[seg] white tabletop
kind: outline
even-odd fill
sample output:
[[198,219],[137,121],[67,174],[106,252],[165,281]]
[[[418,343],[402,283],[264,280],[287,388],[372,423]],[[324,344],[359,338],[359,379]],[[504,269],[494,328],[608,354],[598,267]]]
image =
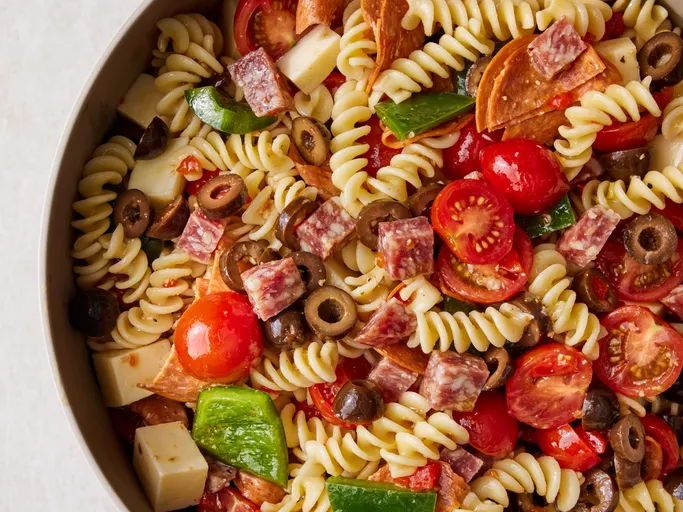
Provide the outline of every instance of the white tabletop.
[[0,0],[0,168],[0,260],[4,285],[0,297],[0,511],[113,511],[114,507],[90,469],[66,422],[46,358],[39,317],[37,287],[40,219],[51,163],[68,114],[94,64],[119,27],[138,5],[140,0]]

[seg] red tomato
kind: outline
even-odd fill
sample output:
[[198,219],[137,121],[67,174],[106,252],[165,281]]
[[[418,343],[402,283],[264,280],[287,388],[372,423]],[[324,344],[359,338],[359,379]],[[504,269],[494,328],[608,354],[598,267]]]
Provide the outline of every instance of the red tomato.
[[593,145],[594,149],[604,152],[611,152],[639,148],[647,145],[654,137],[657,133],[659,126],[659,122],[658,118],[650,114],[644,116],[638,121],[634,121],[622,123],[616,121],[611,125],[605,127],[597,133],[596,139]]
[[661,470],[663,474],[667,474],[676,469],[679,457],[679,445],[675,434],[666,421],[652,414],[648,414],[640,419],[645,429],[646,434],[652,437],[660,446],[663,452],[663,464]]
[[522,215],[535,215],[555,206],[569,190],[569,183],[558,160],[550,150],[535,142],[523,139],[513,139],[496,144],[484,149],[481,154],[481,168],[485,178],[495,187],[503,193],[516,213]]
[[662,474],[664,455],[661,445],[653,438],[649,436],[646,436],[645,441],[645,455],[641,463],[641,475],[643,480],[647,482],[652,479],[659,479]]
[[624,17],[623,13],[612,13],[612,17],[607,21],[605,23],[605,32],[601,40],[601,41],[619,38],[624,34],[625,30]]
[[260,508],[250,501],[243,497],[241,493],[236,489],[232,487],[225,487],[216,493],[211,493],[206,488],[198,506],[198,512],[258,512]]
[[511,250],[515,226],[512,209],[503,195],[485,181],[468,179],[454,181],[445,187],[438,195],[432,205],[431,218],[434,229],[458,258],[466,263],[477,264],[487,264],[499,262]]
[[287,52],[296,42],[297,38],[295,30],[297,0],[241,0],[235,12],[234,27],[234,35],[237,48],[242,56],[260,47],[264,47],[271,57],[276,60]]
[[[659,91],[652,93],[653,97],[661,110],[664,110],[673,99],[675,94],[674,86],[667,86],[669,87],[664,87]],[[662,120],[660,117],[660,123]]]
[[645,307],[628,305],[616,309],[602,318],[601,323],[607,330],[607,334],[599,341],[600,355],[593,364],[595,372],[602,382],[615,391],[631,397],[654,396],[666,390],[676,381],[683,367],[683,339],[675,330]]
[[524,354],[517,360],[515,372],[506,385],[507,408],[511,415],[520,421],[539,429],[550,429],[559,427],[581,416],[583,403],[592,377],[591,364],[583,354],[574,348],[554,343],[538,346]]
[[607,242],[598,256],[596,262],[598,267],[608,279],[614,288],[618,297],[623,300],[629,300],[643,302],[659,300],[664,297],[683,280],[683,244],[680,239],[676,251],[669,261],[658,265],[647,265],[639,263],[628,255],[623,244],[613,238]]
[[444,150],[443,153],[444,164],[443,171],[445,177],[452,180],[462,178],[472,172],[480,170],[480,154],[483,149],[501,140],[502,136],[502,130],[491,133],[485,130],[479,133],[476,128],[476,122],[473,120],[461,129],[458,141],[451,147]]
[[569,424],[546,430],[536,430],[534,439],[544,454],[554,457],[562,468],[571,469],[577,471],[586,471],[600,463],[601,459],[596,451],[583,439],[578,434]]
[[176,172],[184,176],[188,174],[197,173],[202,172],[201,164],[197,158],[193,156],[189,156],[183,159],[176,169]]
[[385,145],[382,141],[382,137],[383,131],[380,126],[378,117],[374,114],[368,121],[358,126],[370,126],[371,130],[368,134],[358,139],[358,144],[369,144],[369,150],[362,156],[368,160],[368,164],[363,170],[367,172],[371,176],[375,177],[379,169],[389,165],[392,157],[402,152],[400,149],[393,149]]
[[665,203],[665,208],[662,210],[655,208],[651,209],[651,213],[656,213],[664,216],[672,222],[676,229],[683,232],[683,204],[679,204],[675,203],[668,199],[667,199]]
[[593,449],[596,453],[600,454],[604,454],[608,446],[608,442],[604,435],[599,432],[595,431],[590,431],[586,432],[581,425],[574,427],[576,434]]
[[574,95],[570,92],[565,93],[553,96],[548,102],[548,105],[557,110],[565,110],[574,103]]
[[197,300],[182,314],[175,332],[175,346],[179,361],[186,370],[197,378],[208,381],[226,383],[236,382],[247,377],[252,364],[261,357],[263,349],[262,333],[258,321],[246,296],[232,292],[224,292],[207,295]]
[[323,419],[323,417],[319,410],[314,406],[310,405],[306,402],[302,401],[295,401],[294,404],[297,412],[303,411],[307,419],[315,417]]
[[202,186],[215,177],[219,175],[220,170],[216,169],[218,170],[212,171],[203,171],[202,177],[198,180],[194,181],[187,181],[185,188],[186,192],[190,195],[197,195]]
[[419,468],[412,476],[396,478],[393,482],[397,485],[408,488],[414,491],[425,491],[437,488],[441,474],[441,463],[435,462]]
[[519,425],[516,419],[508,414],[505,396],[500,391],[488,391],[481,394],[475,404],[474,410],[470,412],[453,412],[454,419],[468,431],[470,436],[470,445],[485,454],[495,457],[504,457],[514,450],[519,434]]
[[516,226],[513,239],[513,247],[503,259],[497,263],[485,265],[467,265],[454,256],[446,246],[439,251],[437,265],[442,282],[453,295],[463,300],[484,304],[489,304],[503,301],[514,295],[526,284],[533,262],[533,248],[530,240],[521,228]]
[[331,72],[323,82],[333,96],[336,92],[338,88],[346,82],[346,79],[343,74],[336,70]]
[[323,417],[331,423],[346,428],[355,428],[354,424],[346,423],[336,416],[333,409],[333,403],[336,396],[343,385],[350,380],[359,379],[365,379],[368,375],[371,369],[371,365],[364,357],[354,359],[345,359],[338,364],[335,372],[337,379],[334,383],[317,384],[308,389],[314,404]]

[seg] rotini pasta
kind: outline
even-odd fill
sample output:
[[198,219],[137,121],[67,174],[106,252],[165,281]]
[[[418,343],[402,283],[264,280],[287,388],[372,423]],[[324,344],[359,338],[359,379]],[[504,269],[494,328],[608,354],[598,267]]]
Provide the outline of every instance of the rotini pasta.
[[115,275],[125,275],[126,279],[118,279],[114,285],[117,289],[126,290],[121,300],[126,304],[135,303],[142,298],[150,282],[151,271],[149,268],[147,256],[142,249],[142,243],[139,238],[129,239],[125,237],[123,225],[119,224],[112,234],[103,235],[100,239],[100,243],[105,250],[104,259],[113,260],[108,272]]
[[629,28],[633,28],[636,36],[635,40],[637,48],[639,48],[656,34],[663,31],[668,31],[672,29],[671,23],[668,19],[668,11],[662,6],[656,5],[655,0],[616,0],[612,7],[613,11],[623,13],[624,17],[624,25]]
[[423,313],[429,311],[443,300],[441,293],[438,289],[423,276],[419,276],[403,282],[404,287],[400,289],[399,294],[402,301],[408,303],[408,308],[416,313]]
[[631,488],[619,492],[619,501],[616,510],[620,512],[673,512],[675,507],[678,511],[683,504],[680,500],[676,500],[665,490],[661,481],[657,480],[650,480],[647,482],[642,482]]
[[669,103],[663,112],[662,133],[667,140],[672,140],[683,134],[683,96],[679,96]]
[[325,85],[321,84],[309,95],[299,91],[294,95],[294,104],[297,115],[312,117],[325,124],[331,117],[333,105],[334,101],[332,95]]
[[605,33],[605,24],[612,16],[612,11],[607,3],[600,0],[543,0],[543,6],[544,8],[536,13],[536,17],[537,25],[540,30],[545,30],[551,23],[564,17],[573,24],[578,33],[583,37],[588,33],[592,34],[598,40],[602,39]]
[[386,299],[389,293],[389,289],[385,284],[386,274],[382,268],[375,266],[376,254],[366,246],[359,241],[353,241],[342,248],[341,255],[342,262],[351,270],[361,274],[360,276],[349,276],[344,278],[344,282],[348,287],[348,291],[359,306],[359,313],[370,313],[376,310]]
[[341,73],[348,79],[358,81],[363,81],[376,64],[370,55],[377,53],[377,46],[371,37],[372,33],[370,26],[365,22],[360,5],[360,0],[352,0],[345,9],[343,17],[344,28],[342,37],[340,41],[340,52],[337,58],[337,66]]
[[262,512],[326,512],[331,510],[329,499],[326,489],[326,481],[324,477],[324,469],[319,464],[305,467],[296,467],[291,472],[296,476],[288,481],[287,494],[283,500],[279,503],[273,504],[265,502],[261,507]]

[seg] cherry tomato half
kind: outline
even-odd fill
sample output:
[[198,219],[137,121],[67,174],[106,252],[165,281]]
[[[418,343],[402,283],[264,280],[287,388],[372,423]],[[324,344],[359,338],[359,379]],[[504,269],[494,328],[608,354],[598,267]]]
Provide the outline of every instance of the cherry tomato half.
[[231,291],[206,295],[193,303],[182,315],[176,328],[174,342],[180,364],[190,373],[199,379],[208,381],[226,383],[236,382],[247,377],[252,364],[261,357],[263,349],[262,333],[258,321],[246,296]]
[[369,150],[362,157],[367,159],[368,163],[364,169],[369,175],[375,177],[379,169],[389,165],[392,157],[402,152],[400,149],[394,149],[387,146],[382,142],[382,137],[383,131],[380,126],[379,119],[375,114],[368,121],[358,126],[370,126],[371,130],[368,134],[358,139],[358,144],[369,144]]
[[476,122],[473,120],[460,130],[460,136],[456,143],[443,151],[443,159],[444,163],[443,172],[446,178],[453,180],[462,178],[472,172],[480,170],[480,155],[483,149],[500,141],[502,137],[502,130],[491,133],[485,130],[479,133],[476,128]]
[[581,425],[577,425],[574,429],[578,436],[588,444],[596,453],[600,454],[604,454],[606,451],[608,446],[608,442],[605,436],[601,433],[597,431],[585,431]]
[[499,262],[511,250],[515,226],[512,209],[503,195],[485,181],[468,179],[454,181],[448,185],[438,194],[432,206],[431,218],[434,229],[458,258],[466,263],[475,264],[487,264]]
[[214,494],[206,488],[198,506],[198,512],[258,512],[260,508],[247,499],[236,489],[232,487],[225,487]]
[[538,346],[524,354],[517,360],[515,372],[506,385],[506,393],[508,410],[512,416],[522,422],[539,429],[550,429],[559,427],[581,416],[583,403],[592,377],[591,364],[583,354],[574,348],[554,343]]
[[620,299],[642,302],[656,301],[664,297],[683,281],[683,244],[680,238],[677,249],[669,261],[656,265],[641,264],[628,255],[624,246],[618,239],[609,239],[598,256],[596,262],[598,267],[611,283]]
[[640,419],[645,429],[646,434],[652,437],[660,446],[663,452],[663,462],[661,470],[663,474],[667,474],[674,470],[677,466],[679,457],[679,445],[675,434],[669,425],[662,419],[652,414],[648,414]]
[[569,184],[558,160],[550,150],[534,141],[522,139],[512,139],[495,144],[484,149],[481,154],[481,168],[485,178],[497,189],[502,192],[516,213],[522,215],[534,215],[547,210],[557,204],[569,190]]
[[639,148],[647,145],[654,137],[657,133],[659,125],[659,120],[654,116],[650,114],[644,116],[638,121],[633,121],[624,123],[616,122],[609,126],[605,127],[597,133],[596,139],[593,145],[594,149],[604,152],[611,152]]
[[195,181],[190,181],[186,182],[185,191],[190,195],[197,195],[202,186],[215,177],[219,175],[220,170],[216,169],[215,171],[203,171],[202,177]]
[[241,0],[235,12],[234,29],[235,42],[239,53],[243,56],[260,47],[264,48],[275,61],[293,47],[297,40],[295,28],[297,0]]
[[654,396],[666,390],[676,381],[683,367],[683,338],[670,326],[645,307],[633,305],[627,305],[616,309],[602,318],[601,323],[607,330],[607,334],[599,341],[600,355],[593,365],[596,374],[602,382],[615,391],[631,397]]
[[508,414],[505,396],[500,391],[488,391],[481,393],[475,404],[474,410],[470,412],[453,412],[453,418],[469,432],[471,446],[485,454],[496,457],[503,457],[514,451],[519,433],[519,425],[516,419]]
[[411,476],[395,478],[392,482],[400,486],[408,488],[414,491],[426,491],[431,490],[437,487],[440,479],[442,467],[440,462],[433,463],[430,463],[422,467],[418,468],[416,472]]
[[576,432],[574,428],[567,424],[554,428],[543,430],[537,430],[534,435],[535,441],[545,454],[554,457],[562,468],[571,469],[577,471],[586,471],[600,463],[601,459],[593,447]]
[[601,40],[602,41],[619,38],[624,34],[625,30],[624,17],[624,13],[612,13],[612,17],[605,22],[605,32]]
[[469,265],[462,262],[444,246],[439,253],[437,263],[439,272],[442,282],[451,294],[462,300],[483,304],[488,304],[505,301],[519,291],[527,283],[533,262],[533,249],[531,241],[522,229],[516,226],[513,239],[513,247],[503,259],[497,263],[485,265]]
[[675,228],[680,231],[683,231],[683,204],[678,204],[671,201],[668,198],[665,203],[665,209],[652,208],[651,213],[656,213],[664,216],[671,221]]

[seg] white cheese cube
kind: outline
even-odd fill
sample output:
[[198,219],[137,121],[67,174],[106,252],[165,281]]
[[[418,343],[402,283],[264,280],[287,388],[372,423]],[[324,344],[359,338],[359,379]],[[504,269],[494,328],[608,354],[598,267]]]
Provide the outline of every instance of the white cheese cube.
[[311,94],[336,67],[336,61],[340,51],[340,35],[324,25],[317,25],[301,39],[282,57],[277,61],[277,65],[284,75],[289,79],[302,91],[307,94]]
[[668,140],[661,134],[656,136],[648,145],[653,148],[650,165],[650,170],[662,170],[668,166],[674,166],[678,167],[683,161],[683,135],[679,136],[672,140]]
[[626,84],[633,80],[640,81],[640,71],[637,56],[637,48],[631,39],[627,37],[617,39],[609,40],[598,43],[594,45],[595,50],[603,57],[608,60],[618,69],[622,77],[622,84]]
[[140,126],[141,128],[146,129],[156,115],[156,105],[162,99],[163,94],[156,89],[154,76],[142,73],[136,80],[124,96],[120,104],[117,109],[122,116]]
[[133,465],[153,509],[157,512],[177,510],[197,504],[202,496],[208,471],[208,465],[185,426],[180,421],[138,428],[135,437]]
[[137,386],[142,383],[151,382],[161,369],[168,356],[171,346],[169,340],[162,340],[155,343],[135,349],[97,353],[93,354],[93,362],[105,403],[108,407],[117,407],[126,405],[151,395],[152,393]]
[[188,145],[190,139],[186,137],[179,137],[171,140],[165,152],[158,157],[150,160],[140,160],[136,162],[130,177],[128,189],[138,189],[144,192],[155,208],[162,208],[171,202],[182,193],[186,179],[175,170],[185,156],[185,152],[179,150]]

